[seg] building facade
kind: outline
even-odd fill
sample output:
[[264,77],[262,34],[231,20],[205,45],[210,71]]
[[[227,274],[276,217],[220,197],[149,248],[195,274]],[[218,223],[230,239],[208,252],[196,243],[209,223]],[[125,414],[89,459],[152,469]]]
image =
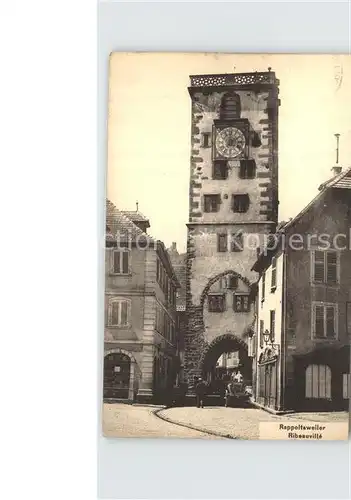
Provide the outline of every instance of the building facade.
[[[248,353],[248,343],[255,320],[252,285],[257,281],[257,273],[251,269],[257,257],[257,239],[268,233],[275,231],[278,208],[278,89],[279,81],[269,67],[269,72],[259,73],[191,76],[190,94],[192,107],[190,197],[186,263],[187,267],[186,298],[187,325],[185,341],[184,373],[190,384],[196,376],[208,377],[215,369],[217,360],[222,353],[239,350],[241,364],[247,379],[251,379],[251,364]],[[255,244],[245,244],[246,239],[251,237]]]
[[104,397],[114,399],[148,401],[162,399],[170,386],[174,384],[178,367],[177,344],[178,340],[176,304],[176,291],[179,285],[167,252],[162,242],[154,239],[146,233],[149,223],[147,219],[138,212],[121,212],[111,203],[107,201],[107,217],[105,263],[105,302],[104,367]]
[[177,350],[179,361],[179,369],[176,381],[177,385],[181,384],[185,382],[184,372],[185,352],[185,339],[187,326],[186,307],[186,253],[180,254],[178,253],[176,242],[173,242],[171,248],[168,249],[168,253],[170,257],[172,265],[180,285],[176,293],[176,300],[177,320],[178,324],[177,329]]
[[258,301],[256,369],[256,401],[260,404],[278,410],[335,410],[348,409],[350,393],[351,288],[351,243],[350,238],[351,216],[351,168],[338,174],[320,187],[320,193],[302,212],[279,229],[270,248],[266,247],[253,267],[260,275]]

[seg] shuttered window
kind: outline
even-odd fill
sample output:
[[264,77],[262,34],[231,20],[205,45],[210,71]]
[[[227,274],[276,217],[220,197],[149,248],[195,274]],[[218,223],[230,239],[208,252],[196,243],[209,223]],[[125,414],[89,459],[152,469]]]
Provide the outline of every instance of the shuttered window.
[[262,289],[261,296],[261,301],[264,301],[265,299],[265,279],[266,275],[265,272],[263,272],[261,280],[261,285]]
[[272,258],[271,271],[271,292],[274,292],[277,286],[277,266],[276,257],[274,257]]
[[313,338],[331,338],[333,339],[337,337],[337,304],[332,304],[314,303],[312,306],[313,332]]
[[109,305],[108,320],[108,326],[127,326],[130,321],[129,315],[130,317],[130,302],[127,300],[116,299],[111,301]]
[[329,366],[325,365],[310,365],[306,368],[305,375],[305,397],[309,399],[331,399],[331,370]]
[[313,265],[313,281],[317,283],[336,284],[338,280],[338,255],[336,251],[312,251]]
[[271,337],[271,341],[274,342],[275,338],[275,310],[271,310],[270,313],[270,327]]
[[113,273],[116,274],[128,274],[129,272],[129,252],[127,251],[114,251],[113,254]]
[[259,327],[259,343],[261,350],[264,346],[264,321],[262,320],[260,320]]

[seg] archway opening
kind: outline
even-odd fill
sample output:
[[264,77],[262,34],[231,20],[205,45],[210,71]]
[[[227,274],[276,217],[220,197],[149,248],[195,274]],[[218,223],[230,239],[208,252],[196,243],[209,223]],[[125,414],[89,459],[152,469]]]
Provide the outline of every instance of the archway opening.
[[[211,343],[203,357],[201,364],[201,375],[210,384],[213,391],[218,392],[223,391],[223,387],[239,370],[243,378],[244,383],[251,386],[252,384],[252,363],[251,359],[248,355],[248,351],[246,343],[230,333],[217,338]],[[228,364],[229,359],[234,361]],[[227,359],[224,364],[223,359]],[[228,359],[228,353],[230,356]]]
[[116,352],[118,353],[110,353],[105,356],[104,361],[104,397],[114,399],[128,399],[129,395],[131,366],[131,360],[129,356],[123,353]]

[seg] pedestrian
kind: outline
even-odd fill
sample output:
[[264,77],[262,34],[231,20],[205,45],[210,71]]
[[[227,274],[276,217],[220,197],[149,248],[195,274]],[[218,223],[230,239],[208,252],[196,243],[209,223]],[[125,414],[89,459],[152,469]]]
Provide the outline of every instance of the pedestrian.
[[243,377],[239,369],[238,368],[236,375],[235,373],[234,380],[235,382],[242,383],[243,381]]
[[225,407],[228,407],[230,400],[231,397],[235,396],[235,385],[233,381],[230,381],[228,385],[227,386],[225,396]]
[[207,388],[206,382],[201,379],[203,378],[199,378],[197,383],[195,387],[196,399],[196,403],[198,408],[204,408],[204,401]]

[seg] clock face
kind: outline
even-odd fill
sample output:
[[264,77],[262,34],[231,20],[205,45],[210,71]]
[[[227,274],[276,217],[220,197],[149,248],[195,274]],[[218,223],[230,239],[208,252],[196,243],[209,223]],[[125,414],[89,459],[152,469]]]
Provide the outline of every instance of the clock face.
[[217,152],[224,157],[231,158],[239,156],[244,150],[246,141],[243,133],[240,129],[233,127],[227,127],[217,132],[216,145]]

